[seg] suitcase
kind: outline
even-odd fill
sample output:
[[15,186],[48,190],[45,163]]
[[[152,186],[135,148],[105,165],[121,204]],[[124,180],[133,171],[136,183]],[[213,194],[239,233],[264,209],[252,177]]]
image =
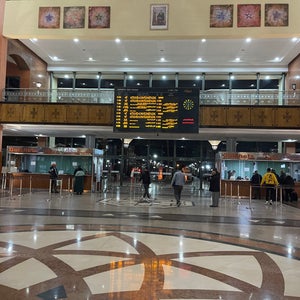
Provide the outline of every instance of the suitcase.
[[291,201],[293,202],[296,201],[294,202],[298,201],[298,196],[296,191],[292,191],[291,196]]

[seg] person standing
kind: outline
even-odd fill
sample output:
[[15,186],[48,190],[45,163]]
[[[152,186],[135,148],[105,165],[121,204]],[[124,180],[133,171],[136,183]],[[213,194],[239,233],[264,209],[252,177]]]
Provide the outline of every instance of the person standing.
[[78,194],[76,195],[81,195],[83,193],[84,187],[84,179],[85,173],[81,167],[82,166],[79,166],[75,169],[74,174],[74,193]]
[[[174,195],[176,202],[177,207],[179,207],[181,204],[181,194],[186,180],[185,177],[185,166],[183,165],[181,165],[179,169],[175,172],[172,178],[171,183],[172,186],[174,191]],[[172,206],[172,203],[171,204]]]
[[57,163],[53,162],[50,167],[49,171],[51,183],[51,193],[58,193],[57,188],[58,171],[56,165],[56,164]]
[[263,175],[261,182],[261,186],[263,186],[263,184],[266,188],[266,203],[264,204],[268,204],[272,205],[273,201],[277,200],[276,199],[276,194],[275,189],[279,184],[279,183],[276,176],[272,171],[271,168],[267,168],[267,172]]
[[217,169],[218,168],[213,168],[212,171],[210,179],[210,184],[209,191],[211,192],[212,198],[212,204],[209,206],[212,207],[218,207],[219,203],[220,193],[220,174]]
[[144,188],[144,191],[143,198],[147,198],[146,197],[150,200],[149,187],[151,183],[151,179],[149,169],[146,167],[142,173],[140,178],[140,182],[141,180]]
[[251,178],[251,185],[253,193],[253,199],[260,199],[261,197],[261,192],[260,185],[262,178],[262,176],[257,172],[259,171],[255,170]]

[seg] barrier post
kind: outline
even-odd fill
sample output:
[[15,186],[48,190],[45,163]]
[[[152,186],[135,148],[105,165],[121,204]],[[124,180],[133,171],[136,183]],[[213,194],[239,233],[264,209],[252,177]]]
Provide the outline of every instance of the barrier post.
[[29,193],[33,192],[32,191],[32,176],[28,177],[30,178],[29,181],[30,181],[29,184]]
[[21,176],[20,181],[20,188],[19,186],[20,193],[20,197],[22,194],[22,183],[23,179]]
[[51,194],[51,180],[50,178],[49,185],[49,194]]
[[68,179],[68,191],[70,194],[70,176]]
[[13,183],[14,179],[13,176],[11,176],[10,181],[10,195],[12,198],[13,190]]

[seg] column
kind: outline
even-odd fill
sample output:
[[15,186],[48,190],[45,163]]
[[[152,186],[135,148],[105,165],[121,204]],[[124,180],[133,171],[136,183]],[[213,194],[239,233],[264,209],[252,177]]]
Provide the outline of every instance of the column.
[[123,87],[126,87],[127,85],[127,74],[128,73],[124,72],[123,85]]
[[259,104],[259,100],[260,86],[260,73],[256,73],[256,93],[257,93],[256,97],[255,102],[254,104],[258,105]]
[[179,80],[179,73],[176,72],[175,75],[175,88],[178,88]]
[[55,137],[49,137],[49,148],[55,148],[55,144],[56,146],[55,141]]
[[72,87],[74,91],[76,88],[76,72],[73,72],[73,78]]
[[202,73],[202,86],[201,90],[204,91],[205,91],[205,85],[206,77],[206,73]]
[[[6,74],[7,54],[7,39],[2,35],[3,29],[4,16],[5,6],[6,1],[2,0],[0,0],[0,92],[2,95],[2,91],[5,87],[6,79]],[[3,128],[1,124],[0,127],[0,173],[1,175],[2,165],[2,148]],[[0,97],[0,101],[2,101],[2,97]]]
[[88,135],[87,137],[86,135],[85,141],[86,147],[89,148],[95,148],[95,136]]
[[236,139],[234,138],[230,138],[226,139],[226,152],[236,152]]
[[149,74],[149,87],[152,88],[153,77],[153,73],[151,71]]
[[52,102],[58,102],[59,99],[57,87],[57,78],[55,78],[53,72],[50,72],[50,80],[49,84],[50,92],[50,97],[49,101]]

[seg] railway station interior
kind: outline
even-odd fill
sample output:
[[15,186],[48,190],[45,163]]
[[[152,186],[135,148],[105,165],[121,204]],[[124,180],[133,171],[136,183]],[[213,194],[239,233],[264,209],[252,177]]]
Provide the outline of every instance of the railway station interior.
[[[281,185],[276,188],[276,198],[271,205],[265,202],[266,188],[251,185],[250,180],[256,170],[263,176],[268,168],[291,176],[294,181],[293,188],[300,196],[300,25],[298,0],[251,1],[247,0],[220,1],[200,0],[139,1],[125,0],[98,1],[0,0],[0,166],[1,170],[0,201],[0,300],[62,299],[81,300],[163,300],[167,299],[286,300],[300,299],[300,220],[299,215],[300,201],[287,201],[285,188]],[[181,205],[177,207],[171,180],[179,165],[185,165],[186,179],[181,198]],[[213,207],[209,181],[213,167],[220,172],[220,199],[217,207]],[[147,166],[151,171],[150,199],[144,198],[139,174]],[[74,170],[80,166],[84,169],[83,193],[74,191]],[[58,193],[52,193],[49,169],[54,162],[58,166]],[[137,100],[136,106],[149,107],[143,101],[151,100],[151,109],[131,112],[128,122],[128,98]],[[253,192],[259,188],[259,195]]]

